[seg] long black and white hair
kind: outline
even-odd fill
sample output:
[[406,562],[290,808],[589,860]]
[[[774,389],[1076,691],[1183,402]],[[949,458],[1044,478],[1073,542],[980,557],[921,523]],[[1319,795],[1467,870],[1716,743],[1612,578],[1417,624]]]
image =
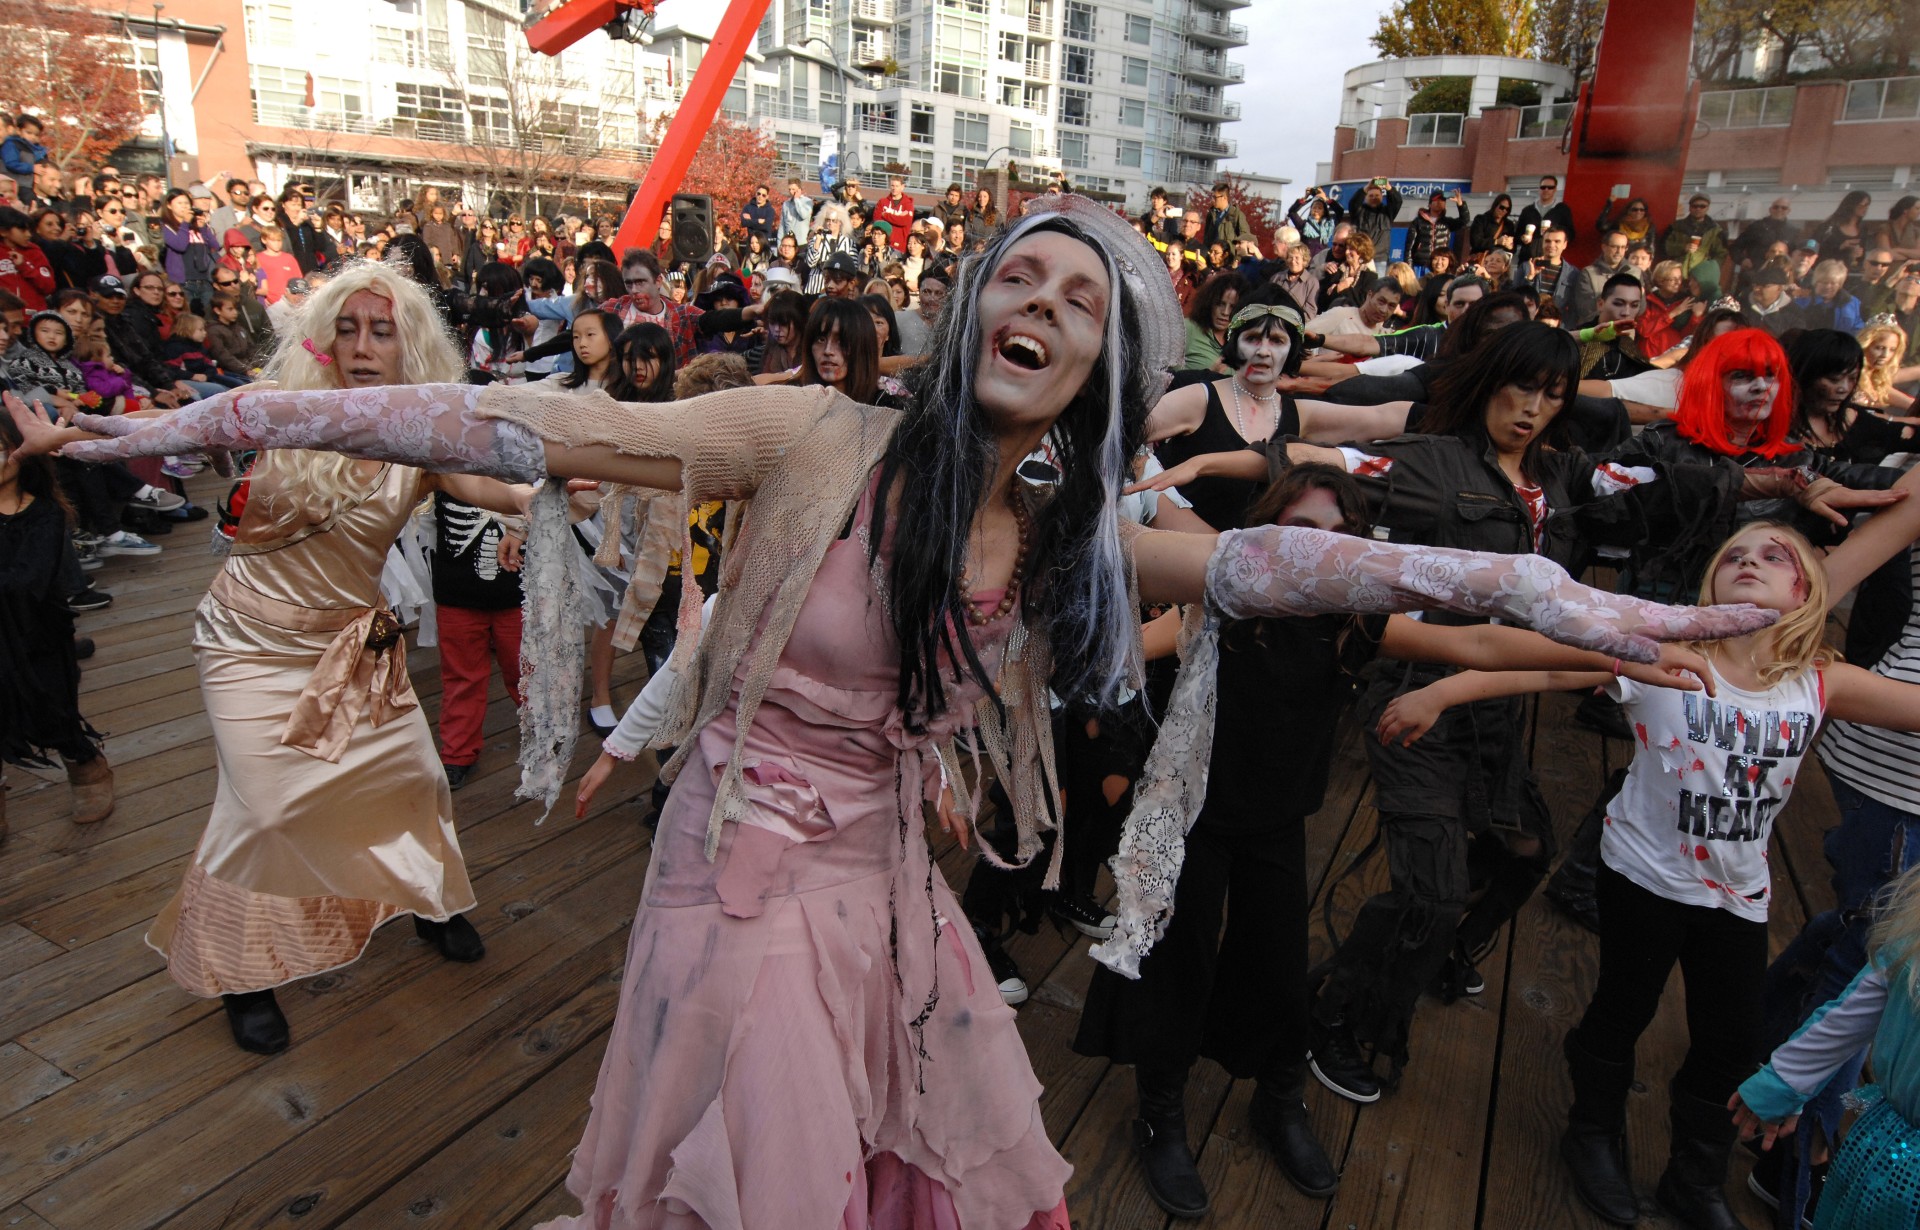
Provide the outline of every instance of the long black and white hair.
[[899,490],[888,578],[890,616],[900,648],[899,704],[915,730],[947,710],[947,682],[970,677],[993,693],[968,632],[966,597],[957,590],[975,514],[1001,460],[991,423],[974,395],[973,382],[984,338],[978,312],[981,291],[1015,244],[1038,231],[1058,231],[1087,243],[1102,259],[1110,281],[1105,342],[1089,378],[1064,409],[1047,439],[1062,480],[1036,512],[1020,599],[1026,625],[1047,637],[1052,653],[1052,687],[1059,694],[1115,703],[1124,685],[1137,675],[1138,633],[1118,531],[1117,498],[1127,475],[1126,463],[1141,442],[1145,417],[1166,383],[1127,322],[1152,312],[1123,270],[1136,271],[1091,229],[1057,212],[1031,214],[996,238],[980,255],[965,260],[928,345],[933,360],[912,370],[910,403],[883,459],[872,551],[885,536],[886,494]]

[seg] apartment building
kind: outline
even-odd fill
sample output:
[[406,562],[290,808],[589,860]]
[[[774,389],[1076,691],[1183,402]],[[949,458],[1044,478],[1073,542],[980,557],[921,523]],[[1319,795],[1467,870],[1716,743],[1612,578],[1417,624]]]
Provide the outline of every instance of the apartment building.
[[[175,148],[196,174],[248,173],[275,186],[297,176],[332,184],[359,208],[376,210],[431,182],[477,202],[547,177],[569,198],[620,198],[645,167],[648,120],[677,106],[709,43],[717,4],[665,0],[644,45],[596,35],[549,59],[525,49],[519,0],[169,0],[162,21],[116,11],[164,103]],[[1012,161],[1027,181],[1061,171],[1077,189],[1140,206],[1151,186],[1208,183],[1238,150],[1224,129],[1241,115],[1228,93],[1245,71],[1228,57],[1248,36],[1229,16],[1253,0],[773,0],[724,104],[729,117],[764,125],[777,142],[780,174],[818,179],[823,141],[874,183],[898,168],[918,192],[932,192]]]

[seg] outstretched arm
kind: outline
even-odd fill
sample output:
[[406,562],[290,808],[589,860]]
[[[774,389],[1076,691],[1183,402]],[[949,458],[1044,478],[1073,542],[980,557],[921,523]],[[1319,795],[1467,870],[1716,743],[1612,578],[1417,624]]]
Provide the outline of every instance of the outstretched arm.
[[1677,607],[1601,591],[1574,581],[1563,569],[1542,557],[1485,554],[1442,548],[1385,543],[1322,531],[1288,527],[1260,527],[1223,533],[1214,544],[1203,536],[1144,531],[1133,544],[1141,596],[1148,602],[1192,603],[1204,597],[1229,618],[1410,610],[1437,607],[1519,623],[1561,642],[1631,661],[1653,662],[1660,641],[1720,639],[1772,625],[1778,613],[1747,607]]
[[[1837,602],[1861,583],[1875,570],[1920,537],[1920,499],[1907,499],[1876,513],[1852,532],[1845,541],[1828,554],[1824,564],[1829,582],[1831,602]],[[1901,477],[1894,489],[1911,492],[1920,488],[1920,468],[1915,468]]]

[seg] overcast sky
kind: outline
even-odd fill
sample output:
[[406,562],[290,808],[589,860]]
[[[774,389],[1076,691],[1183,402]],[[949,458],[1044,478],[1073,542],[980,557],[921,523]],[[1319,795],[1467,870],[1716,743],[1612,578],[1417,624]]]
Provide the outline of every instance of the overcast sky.
[[1238,142],[1241,156],[1229,164],[1231,169],[1291,178],[1298,187],[1313,181],[1316,162],[1330,160],[1334,125],[1338,118],[1342,79],[1348,69],[1380,58],[1367,39],[1391,0],[1350,0],[1335,5],[1326,0],[1257,0],[1249,7],[1233,11],[1229,18],[1249,28],[1249,45],[1229,52],[1231,58],[1246,65],[1246,83],[1229,89],[1227,97],[1242,103],[1243,120],[1223,126],[1223,135]]

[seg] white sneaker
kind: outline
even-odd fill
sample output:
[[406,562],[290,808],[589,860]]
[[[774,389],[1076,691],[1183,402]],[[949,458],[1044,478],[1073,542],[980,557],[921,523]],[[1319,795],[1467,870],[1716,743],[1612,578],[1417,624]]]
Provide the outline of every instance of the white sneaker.
[[97,554],[101,556],[151,556],[160,554],[162,549],[158,546],[128,531],[121,530],[103,539],[96,548]]
[[182,507],[186,502],[184,498],[178,494],[151,486],[145,485],[131,496],[130,503],[140,508],[155,512],[164,512]]

